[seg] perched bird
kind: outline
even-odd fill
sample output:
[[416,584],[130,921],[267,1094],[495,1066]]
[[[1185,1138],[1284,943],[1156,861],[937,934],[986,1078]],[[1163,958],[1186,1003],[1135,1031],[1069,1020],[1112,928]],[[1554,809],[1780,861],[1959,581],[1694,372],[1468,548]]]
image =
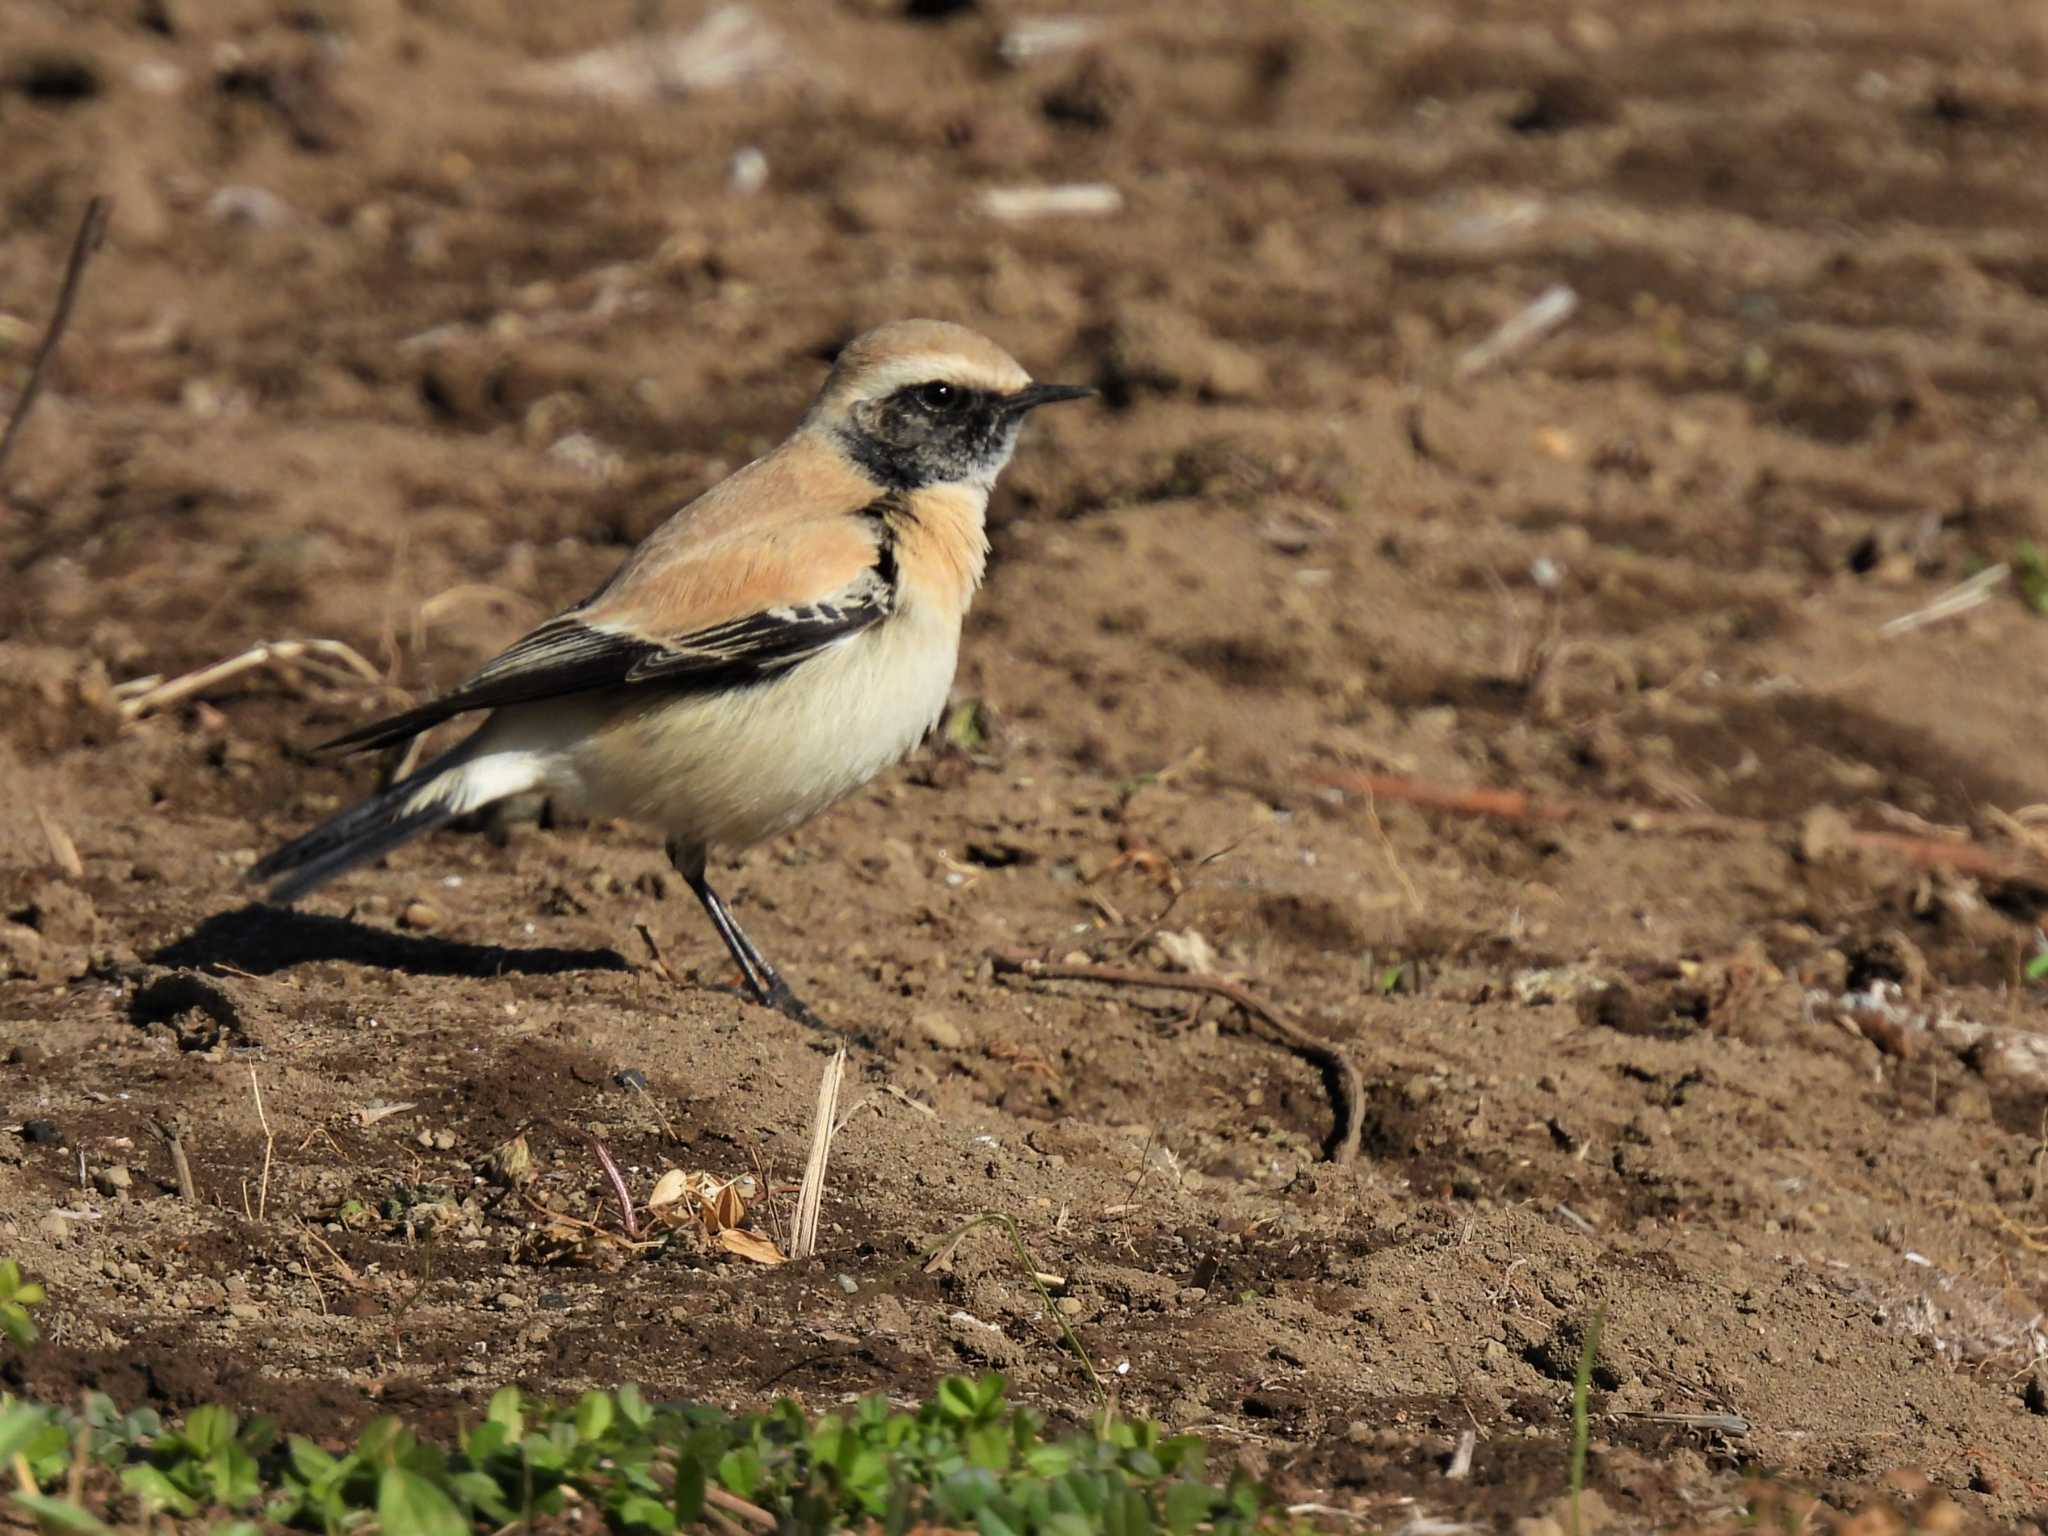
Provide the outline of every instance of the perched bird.
[[463,743],[380,793],[278,849],[251,870],[281,905],[433,827],[511,796],[539,791],[597,817],[640,821],[663,831],[669,860],[694,891],[758,1001],[808,1022],[811,1016],[706,881],[709,850],[747,846],[799,825],[900,759],[938,722],[949,695],[964,615],[985,571],[985,505],[1029,411],[1094,391],[1035,382],[1006,352],[973,331],[948,323],[914,319],[882,326],[849,343],[791,437],[683,507],[649,535],[594,595],[529,633],[448,694],[326,744],[356,750],[392,746],[462,713],[491,712]]

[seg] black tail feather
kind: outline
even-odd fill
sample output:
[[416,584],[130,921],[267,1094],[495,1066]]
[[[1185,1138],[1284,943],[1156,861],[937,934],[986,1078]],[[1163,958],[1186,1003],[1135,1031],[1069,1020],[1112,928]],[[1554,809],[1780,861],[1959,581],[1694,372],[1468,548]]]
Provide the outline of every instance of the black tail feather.
[[337,815],[274,851],[250,869],[251,880],[272,882],[264,898],[277,905],[289,905],[345,871],[381,856],[408,840],[453,818],[453,810],[433,803],[409,810],[404,807],[446,767],[445,761],[413,775],[381,793]]

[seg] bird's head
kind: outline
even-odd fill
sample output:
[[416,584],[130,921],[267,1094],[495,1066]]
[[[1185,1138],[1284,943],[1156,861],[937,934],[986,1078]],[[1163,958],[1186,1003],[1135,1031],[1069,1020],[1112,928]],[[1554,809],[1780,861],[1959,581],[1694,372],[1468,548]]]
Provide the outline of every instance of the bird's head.
[[888,324],[858,337],[843,349],[804,424],[806,430],[824,434],[879,484],[902,491],[951,484],[988,488],[1010,459],[1024,417],[1038,406],[1094,394],[1086,387],[1038,384],[1004,350],[972,330],[941,321],[910,320]]

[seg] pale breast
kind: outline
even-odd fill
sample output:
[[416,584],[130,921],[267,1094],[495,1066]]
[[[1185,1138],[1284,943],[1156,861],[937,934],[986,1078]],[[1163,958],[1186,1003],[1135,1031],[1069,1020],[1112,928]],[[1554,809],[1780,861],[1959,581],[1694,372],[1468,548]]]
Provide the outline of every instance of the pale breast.
[[803,663],[776,681],[708,698],[623,703],[611,722],[573,750],[567,768],[580,798],[594,815],[631,819],[698,847],[743,847],[798,825],[897,762],[935,725],[944,710],[957,660],[958,628],[913,607]]

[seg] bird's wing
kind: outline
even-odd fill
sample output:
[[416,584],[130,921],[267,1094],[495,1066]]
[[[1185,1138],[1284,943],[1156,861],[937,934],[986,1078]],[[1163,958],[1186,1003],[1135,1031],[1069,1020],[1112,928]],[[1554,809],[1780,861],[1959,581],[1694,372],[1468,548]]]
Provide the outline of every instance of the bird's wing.
[[685,694],[721,691],[769,679],[884,619],[894,609],[896,573],[887,529],[878,515],[834,520],[763,539],[722,541],[702,551],[672,556],[658,571],[642,566],[631,583],[615,581],[586,603],[536,628],[452,691],[418,708],[360,727],[324,746],[359,751],[395,744],[462,713],[602,690],[650,688]]

